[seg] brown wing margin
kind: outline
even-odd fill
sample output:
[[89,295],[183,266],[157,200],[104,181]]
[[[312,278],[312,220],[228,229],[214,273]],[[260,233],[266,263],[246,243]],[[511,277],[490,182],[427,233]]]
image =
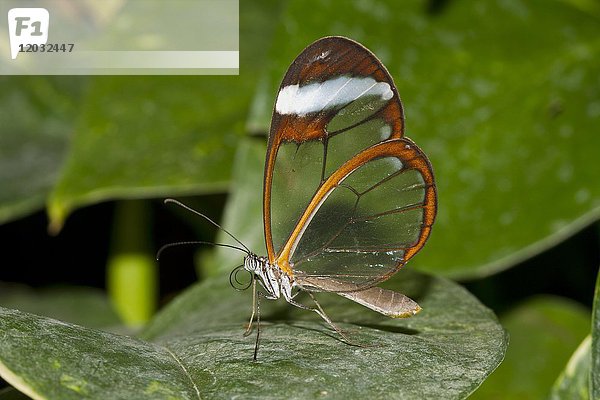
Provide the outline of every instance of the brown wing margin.
[[[404,128],[404,111],[397,90],[388,71],[374,54],[360,44],[347,38],[334,36],[320,39],[308,46],[291,64],[279,88],[278,94],[288,85],[304,85],[316,82],[322,82],[342,75],[364,77],[371,77],[377,81],[388,83],[394,95],[392,99],[375,114],[384,120],[392,127],[390,139],[403,137]],[[271,188],[276,157],[280,144],[284,142],[301,143],[312,140],[326,140],[328,133],[325,127],[339,111],[334,109],[312,113],[303,116],[293,115],[280,115],[274,108],[273,112],[264,172],[263,218],[266,244],[269,261],[274,262],[276,258],[271,229]]]
[[423,219],[418,240],[411,246],[405,249],[403,260],[399,263],[394,270],[383,276],[378,282],[382,281],[390,277],[421,249],[429,236],[437,211],[437,197],[432,167],[426,156],[414,142],[407,138],[387,140],[367,148],[349,160],[337,170],[322,184],[304,212],[289,239],[275,261],[280,268],[292,276],[293,272],[290,263],[290,259],[306,228],[320,207],[332,192],[346,177],[366,163],[379,158],[388,157],[397,157],[403,164],[403,168],[408,170],[413,169],[418,171],[423,178],[426,187],[423,205]]

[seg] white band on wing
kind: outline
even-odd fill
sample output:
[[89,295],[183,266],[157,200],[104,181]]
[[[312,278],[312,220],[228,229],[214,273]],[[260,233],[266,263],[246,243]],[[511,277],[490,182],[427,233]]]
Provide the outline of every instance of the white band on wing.
[[294,114],[300,116],[304,116],[310,113],[344,106],[364,96],[379,96],[383,101],[387,101],[393,97],[393,92],[390,86],[387,82],[378,82],[371,77],[360,77],[341,76],[322,82],[316,82],[300,87],[298,84],[286,86],[279,91],[275,109],[280,114],[285,115]]

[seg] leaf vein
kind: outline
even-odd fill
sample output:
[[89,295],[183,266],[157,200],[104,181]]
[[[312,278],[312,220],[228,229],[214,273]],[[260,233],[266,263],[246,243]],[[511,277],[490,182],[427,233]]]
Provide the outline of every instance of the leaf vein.
[[201,400],[201,397],[199,389],[186,368],[180,359],[166,346],[164,346],[165,349],[171,356],[176,362],[183,371],[186,377],[190,380],[199,400]]

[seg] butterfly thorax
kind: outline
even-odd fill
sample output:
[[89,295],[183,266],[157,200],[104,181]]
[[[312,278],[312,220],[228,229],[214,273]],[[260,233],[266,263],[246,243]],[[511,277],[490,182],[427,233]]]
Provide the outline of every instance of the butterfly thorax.
[[282,296],[287,300],[292,299],[292,289],[295,285],[293,279],[275,264],[270,263],[266,257],[258,256],[255,254],[251,253],[244,258],[244,269],[252,273],[258,278],[261,285],[267,293],[267,298],[272,299],[276,299]]

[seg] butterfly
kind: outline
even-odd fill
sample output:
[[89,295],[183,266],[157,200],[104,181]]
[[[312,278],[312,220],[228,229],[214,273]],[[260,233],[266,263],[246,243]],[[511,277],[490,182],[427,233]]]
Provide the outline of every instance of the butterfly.
[[[253,360],[257,359],[260,334],[260,297],[275,300],[283,297],[290,304],[316,313],[348,343],[354,344],[332,321],[314,297],[314,292],[333,292],[391,318],[410,317],[422,310],[417,303],[405,295],[375,286],[392,276],[422,248],[430,234],[437,210],[437,198],[433,172],[428,158],[414,142],[404,136],[404,116],[403,107],[391,76],[376,56],[362,45],[350,39],[336,36],[322,38],[311,44],[292,62],[279,88],[272,116],[264,173],[263,219],[267,256],[258,256],[227,231],[222,229],[244,248],[226,245],[245,252],[244,264],[233,270],[231,277],[243,268],[252,275],[253,304],[251,318],[244,335],[250,334],[256,317],[257,332]],[[295,299],[300,292],[306,292],[315,306],[308,306]],[[219,226],[203,214],[198,213],[215,225]]]
[[[325,37],[311,44],[292,62],[279,88],[272,116],[265,166],[263,208],[266,258],[250,252],[244,259],[244,269],[253,274],[253,311],[247,334],[257,313],[257,281],[267,299],[284,298],[289,304],[316,312],[349,343],[348,337],[329,319],[315,298],[312,292],[333,292],[392,318],[410,317],[420,311],[418,304],[405,295],[375,286],[393,275],[422,248],[430,234],[437,210],[437,197],[432,167],[427,157],[415,143],[404,136],[404,116],[402,104],[390,74],[374,54],[357,42],[343,37]],[[314,300],[315,307],[308,307],[294,299],[303,290]]]

